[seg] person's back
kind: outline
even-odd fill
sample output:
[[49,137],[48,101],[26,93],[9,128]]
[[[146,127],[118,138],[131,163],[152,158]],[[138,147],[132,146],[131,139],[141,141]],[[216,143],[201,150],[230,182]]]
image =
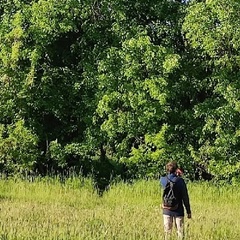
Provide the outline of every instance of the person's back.
[[164,177],[160,177],[160,182],[163,188],[165,188],[166,187],[168,182],[173,182],[174,185],[175,183],[175,196],[177,200],[178,205],[174,209],[166,206],[162,203],[164,221],[164,225],[165,233],[167,234],[166,237],[172,231],[173,221],[175,221],[175,224],[177,228],[178,235],[181,239],[183,237],[184,207],[185,207],[187,213],[187,217],[191,219],[191,212],[188,193],[187,187],[185,182],[184,179],[176,175],[176,171],[178,168],[177,163],[173,162],[171,162],[166,165],[167,175]]

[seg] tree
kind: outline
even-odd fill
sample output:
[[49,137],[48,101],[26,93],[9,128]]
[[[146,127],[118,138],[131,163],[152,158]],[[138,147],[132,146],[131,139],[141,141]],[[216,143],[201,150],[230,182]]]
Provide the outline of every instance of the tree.
[[221,2],[221,4],[217,1],[212,0],[204,2],[192,4],[188,11],[184,24],[184,29],[188,40],[194,50],[198,52],[197,59],[202,59],[201,64],[206,70],[211,72],[211,75],[205,79],[211,90],[211,94],[202,102],[196,105],[194,109],[196,119],[201,119],[204,123],[201,130],[201,135],[199,138],[199,148],[192,150],[193,157],[197,161],[202,162],[208,165],[210,171],[220,178],[231,179],[238,176],[239,168],[239,122],[238,118],[239,112],[239,80],[239,44],[238,40],[240,33],[238,16],[240,5],[237,1],[230,1]]

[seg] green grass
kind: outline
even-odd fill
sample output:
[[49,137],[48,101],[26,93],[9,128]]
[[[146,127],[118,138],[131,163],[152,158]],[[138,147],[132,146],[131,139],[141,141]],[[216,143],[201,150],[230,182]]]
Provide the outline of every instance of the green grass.
[[[143,240],[152,239],[163,239],[163,235],[162,214],[160,206],[161,200],[161,192],[158,181],[138,181],[133,184],[129,184],[119,183],[112,186],[109,191],[104,193],[100,198],[92,186],[92,182],[88,179],[76,178],[69,179],[63,184],[57,179],[46,178],[44,179],[37,179],[31,183],[20,179],[4,180],[0,180],[0,239],[14,240],[25,239],[54,239],[58,240],[65,239],[94,239],[98,240],[105,239]],[[214,239],[218,240],[225,239],[230,240],[239,239],[240,233],[240,221],[238,217],[240,214],[239,204],[240,194],[238,187],[224,186],[219,187],[211,185],[210,183],[188,183],[189,192],[192,208],[192,212],[193,218],[190,220],[186,219],[185,224],[186,239],[199,240],[197,239],[206,240]]]

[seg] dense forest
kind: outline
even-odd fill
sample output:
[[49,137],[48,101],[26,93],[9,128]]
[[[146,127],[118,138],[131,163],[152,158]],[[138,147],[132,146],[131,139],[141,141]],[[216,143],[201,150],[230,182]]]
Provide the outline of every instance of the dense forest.
[[175,159],[185,170],[185,174],[190,178],[196,178],[196,172],[207,172],[217,179],[235,181],[240,173],[240,35],[240,2],[236,0],[198,0],[192,1],[168,0],[14,0],[1,0],[0,15],[0,170],[6,174],[31,173],[47,174],[54,172],[64,173],[71,169],[102,180],[116,177],[129,178],[155,177],[163,173],[166,162]]

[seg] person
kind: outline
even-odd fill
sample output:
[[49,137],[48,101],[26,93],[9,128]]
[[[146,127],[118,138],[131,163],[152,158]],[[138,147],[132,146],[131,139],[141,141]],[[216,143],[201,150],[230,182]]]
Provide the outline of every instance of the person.
[[171,181],[175,183],[176,184],[175,186],[177,190],[176,193],[176,198],[178,203],[177,207],[173,210],[168,208],[163,205],[162,204],[163,214],[163,221],[164,225],[165,239],[168,239],[172,231],[173,226],[173,222],[175,224],[177,231],[178,239],[183,239],[184,235],[184,207],[185,207],[187,214],[187,218],[191,218],[191,210],[190,205],[189,196],[186,184],[184,180],[180,175],[183,175],[177,170],[179,170],[178,166],[176,162],[173,161],[166,164],[166,168],[167,174],[165,177],[161,177],[160,182],[163,188],[165,188],[168,182]]

